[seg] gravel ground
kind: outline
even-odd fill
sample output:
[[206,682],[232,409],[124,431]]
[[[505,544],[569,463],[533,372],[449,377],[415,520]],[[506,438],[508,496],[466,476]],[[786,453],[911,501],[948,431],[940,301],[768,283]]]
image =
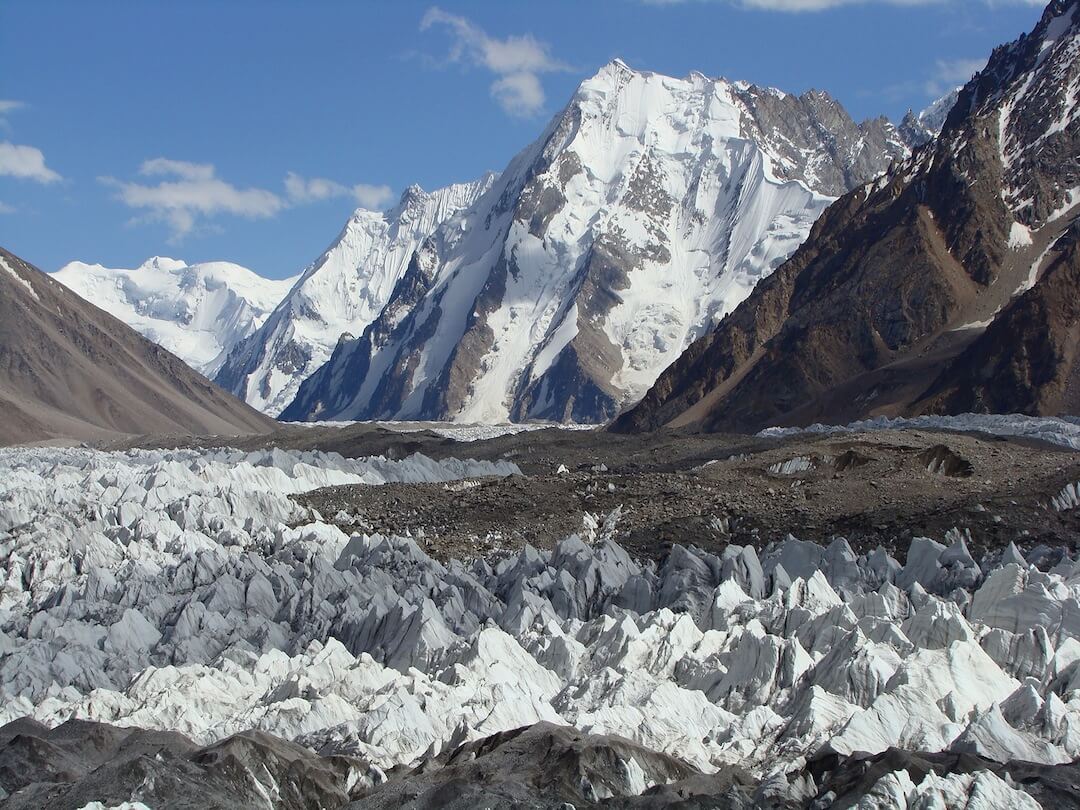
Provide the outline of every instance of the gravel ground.
[[1066,484],[1080,480],[1080,454],[1031,442],[943,432],[889,431],[831,437],[813,436],[766,440],[751,437],[660,434],[632,440],[601,434],[549,430],[471,443],[452,443],[450,454],[440,440],[409,433],[405,439],[371,435],[368,441],[407,443],[428,454],[513,459],[526,475],[503,479],[444,484],[333,487],[297,498],[350,531],[408,532],[422,536],[436,557],[467,557],[523,545],[549,546],[571,532],[588,532],[617,509],[616,538],[638,555],[659,558],[674,542],[719,550],[731,542],[761,546],[792,533],[801,539],[823,541],[843,535],[859,550],[886,544],[902,557],[912,536],[927,536],[942,540],[951,528],[970,531],[969,549],[976,555],[1015,542],[1026,550],[1040,544],[1076,548],[1080,538],[1080,510],[1059,512],[1048,505]]

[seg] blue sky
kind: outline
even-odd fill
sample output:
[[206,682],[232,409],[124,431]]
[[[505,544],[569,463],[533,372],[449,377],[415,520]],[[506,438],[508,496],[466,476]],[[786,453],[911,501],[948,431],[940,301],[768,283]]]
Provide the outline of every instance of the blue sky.
[[633,67],[682,76],[693,70],[802,92],[814,86],[831,92],[859,119],[923,106],[984,62],[992,48],[1031,28],[1043,8],[1023,0],[550,0],[542,2],[309,2],[190,0],[183,2],[69,2],[0,0],[0,243],[48,271],[74,259],[130,268],[155,253],[194,261],[232,260],[273,278],[296,274],[331,243],[356,204],[382,208],[412,182],[430,188],[500,170],[565,103],[578,83],[612,58],[621,57]]

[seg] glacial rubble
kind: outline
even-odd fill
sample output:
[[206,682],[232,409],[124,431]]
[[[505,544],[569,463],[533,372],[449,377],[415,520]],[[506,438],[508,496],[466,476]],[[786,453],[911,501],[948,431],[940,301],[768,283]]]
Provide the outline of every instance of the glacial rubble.
[[[676,544],[660,563],[635,561],[611,539],[617,515],[587,534],[569,536],[548,551],[525,547],[480,560],[437,562],[416,538],[348,535],[288,496],[328,483],[448,480],[518,473],[506,462],[356,459],[311,452],[141,451],[118,453],[69,449],[0,450],[0,651],[1,720],[57,726],[74,718],[185,735],[187,752],[253,731],[351,762],[340,782],[357,807],[435,807],[438,791],[478,773],[485,755],[507,763],[541,739],[570,747],[584,773],[596,773],[596,756],[616,769],[551,793],[587,807],[632,797],[710,775],[758,806],[823,801],[830,773],[854,761],[895,751],[972,756],[982,765],[942,774],[896,766],[867,785],[859,806],[971,806],[1039,806],[1002,768],[1019,760],[1053,770],[1080,757],[1080,562],[1069,553],[1021,552],[1014,546],[974,559],[962,535],[913,541],[903,563],[881,550],[859,555],[841,538],[824,547],[790,537],[762,548],[731,545],[718,554]],[[80,801],[121,801],[114,791],[91,797],[77,778]],[[404,780],[412,780],[411,805],[393,804]],[[268,790],[279,778],[252,767],[255,780]],[[502,807],[532,783],[509,786]],[[10,792],[12,777],[0,769],[0,787]],[[121,800],[141,801],[136,788]]]

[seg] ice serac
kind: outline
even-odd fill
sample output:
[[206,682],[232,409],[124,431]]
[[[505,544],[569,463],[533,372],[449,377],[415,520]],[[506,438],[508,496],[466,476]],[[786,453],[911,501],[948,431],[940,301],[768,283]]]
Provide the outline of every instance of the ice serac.
[[318,260],[305,270],[260,328],[233,347],[215,377],[218,384],[263,411],[276,416],[293,398],[301,381],[321,366],[329,357],[341,338],[359,334],[380,313],[419,246],[447,219],[476,200],[492,184],[494,176],[489,174],[478,180],[426,192],[417,186],[408,187],[395,207],[381,213],[358,208],[336,240]]
[[516,156],[487,194],[447,222],[416,252],[383,312],[363,334],[338,346],[330,362],[303,384],[283,419],[425,418],[483,422],[536,419],[600,422],[641,395],[690,342],[712,327],[799,246],[831,198],[874,176],[908,152],[897,131],[884,118],[857,125],[829,95],[814,91],[800,96],[695,74],[682,80],[634,70],[616,60],[584,83],[536,142]]
[[145,337],[162,346],[208,378],[212,378],[231,349],[258,328],[295,283],[296,278],[277,280],[266,279],[241,266],[227,262],[209,262],[190,265],[171,258],[153,257],[134,269],[107,268],[99,264],[70,262],[52,276],[80,296],[129,325]]
[[[217,761],[192,749],[236,755],[239,792],[290,792],[296,780],[322,773],[329,791],[285,807],[332,807],[353,799],[358,807],[664,807],[644,802],[665,792],[674,807],[693,794],[707,807],[853,807],[864,794],[877,794],[865,807],[1030,807],[1065,787],[1054,808],[1075,808],[1080,754],[1080,561],[1072,548],[969,549],[959,532],[911,541],[902,562],[883,547],[859,552],[839,537],[827,546],[761,533],[757,546],[672,547],[658,559],[636,559],[616,543],[617,512],[591,538],[573,533],[547,549],[515,546],[487,558],[435,560],[438,536],[348,535],[290,496],[321,487],[516,475],[507,461],[350,459],[317,451],[157,450],[110,452],[81,448],[0,449],[0,764],[0,791],[24,796],[10,807],[83,807],[72,799],[123,801],[138,784],[156,798],[186,772],[185,791],[219,787]],[[162,748],[162,759],[148,752],[132,777],[128,754],[145,743]],[[745,798],[740,804],[720,800],[732,786]],[[68,793],[67,803],[41,799],[54,789]]]
[[883,177],[841,198],[819,219],[808,241],[716,329],[694,344],[660,378],[641,403],[617,421],[616,429],[634,432],[669,425],[718,430],[756,430],[771,425],[799,425],[925,413],[1014,412],[1042,415],[1076,412],[1080,321],[1075,316],[1077,269],[1075,222],[1080,201],[1080,172],[1075,157],[1080,147],[1080,25],[1077,0],[1054,0],[1031,33],[994,51],[986,67],[962,89],[939,135]]
[[0,444],[56,439],[79,440],[113,438],[127,434],[250,434],[270,432],[276,423],[220,389],[164,349],[145,338],[113,316],[88,303],[58,281],[0,247],[0,413]]

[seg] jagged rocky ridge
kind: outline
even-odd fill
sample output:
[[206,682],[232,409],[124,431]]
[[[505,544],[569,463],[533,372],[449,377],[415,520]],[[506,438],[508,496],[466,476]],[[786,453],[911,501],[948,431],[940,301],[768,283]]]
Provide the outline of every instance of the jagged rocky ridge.
[[[731,789],[734,765],[749,775],[737,784],[759,806],[807,805],[832,788],[806,761],[887,753],[890,749],[975,754],[989,761],[1061,765],[1080,757],[1080,562],[1065,550],[1036,549],[1023,556],[1014,546],[978,561],[967,552],[964,534],[914,541],[903,565],[881,550],[860,557],[840,538],[826,548],[789,538],[761,548],[731,546],[719,555],[676,545],[660,564],[635,561],[609,539],[617,512],[587,535],[569,537],[549,552],[526,548],[489,561],[438,563],[423,552],[424,538],[348,536],[297,507],[287,494],[333,483],[442,479],[515,472],[512,465],[415,459],[351,461],[323,454],[27,449],[0,452],[0,540],[5,578],[0,599],[0,719],[32,718],[52,726],[73,717],[182,733],[202,747],[253,728],[357,763],[347,792],[363,806],[396,806],[398,766],[437,765],[439,755],[524,726],[547,722],[599,737],[619,771],[608,781],[578,782],[582,807],[647,789],[653,784],[723,771],[722,790]],[[1033,806],[1020,785],[987,768],[968,774],[906,776],[898,765],[866,788],[888,806],[914,806],[928,796],[945,796],[944,806]],[[415,776],[423,794],[412,806],[437,806],[439,778]],[[537,745],[566,738],[539,727]],[[488,753],[512,739],[495,740],[480,745]]]
[[1070,227],[1075,218],[1078,186],[1076,90],[1080,75],[1076,0],[1054,0],[1032,33],[996,50],[983,70],[962,89],[938,139],[919,149],[886,176],[841,198],[820,218],[805,245],[714,331],[697,342],[660,378],[640,405],[619,420],[617,429],[639,430],[671,425],[740,430],[817,421],[843,422],[868,416],[969,410],[1055,414],[1072,412],[1076,406],[1078,320],[1071,316],[1069,296],[1075,296],[1076,259]]
[[875,176],[909,151],[896,129],[883,118],[856,125],[838,103],[820,91],[799,96],[695,74],[683,80],[633,70],[616,60],[584,83],[539,139],[516,157],[486,194],[440,227],[413,255],[384,310],[361,335],[339,344],[329,362],[306,381],[281,417],[292,420],[325,419],[420,418],[487,422],[513,420],[602,421],[640,396],[691,341],[709,329],[800,244],[830,199]]
[[958,87],[938,99],[925,109],[918,113],[909,109],[898,127],[898,131],[904,142],[913,148],[925,145],[938,136],[948,116],[955,104],[962,88]]
[[0,406],[4,412],[0,427],[0,444],[60,439],[70,440],[105,439],[136,433],[226,435],[269,433],[275,422],[215,386],[176,357],[109,314],[88,303],[58,281],[0,247]]
[[226,262],[210,262],[191,265],[171,258],[153,257],[134,269],[117,269],[77,262],[69,263],[51,275],[77,294],[130,326],[148,339],[162,346],[208,378],[212,378],[234,346],[257,329],[298,279],[273,280],[264,278],[241,266]]
[[381,311],[418,248],[446,220],[475,201],[494,182],[491,174],[476,181],[452,185],[429,193],[414,185],[406,190],[396,206],[383,213],[358,208],[336,240],[319,259],[307,268],[259,329],[232,348],[214,381],[266,413],[276,415],[293,399],[300,383],[328,359],[339,340],[360,334]]

